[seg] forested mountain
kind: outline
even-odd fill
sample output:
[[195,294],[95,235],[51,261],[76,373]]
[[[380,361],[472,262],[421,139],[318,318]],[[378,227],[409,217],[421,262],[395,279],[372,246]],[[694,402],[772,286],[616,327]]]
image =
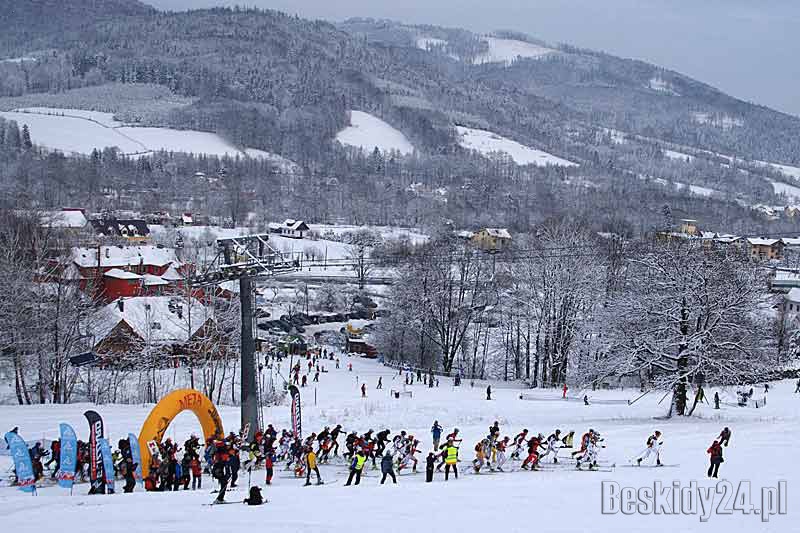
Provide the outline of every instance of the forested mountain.
[[[658,224],[664,203],[725,231],[759,231],[794,228],[794,222],[768,220],[748,207],[758,203],[786,204],[790,199],[776,197],[771,181],[793,183],[791,178],[762,163],[800,164],[800,119],[732,98],[703,83],[653,65],[563,45],[550,45],[527,36],[501,31],[485,37],[462,30],[359,19],[337,24],[306,20],[271,11],[223,8],[175,13],[159,12],[140,3],[119,0],[29,1],[11,3],[3,12],[0,58],[34,57],[35,61],[0,61],[0,111],[31,104],[66,107],[80,88],[155,85],[167,88],[182,103],[124,117],[143,124],[217,132],[238,146],[261,149],[295,160],[304,169],[302,190],[282,184],[289,192],[277,203],[251,199],[235,209],[270,211],[313,211],[302,216],[379,222],[389,219],[412,224],[436,224],[446,217],[461,225],[491,223],[525,229],[547,217],[562,215],[585,218],[600,228],[614,220],[624,220],[630,231],[645,231]],[[203,158],[160,154],[143,163],[109,157],[97,170],[101,186],[112,173],[119,187],[127,183],[176,190],[182,173],[213,172],[223,163]],[[415,148],[415,154],[365,152],[336,143],[336,134],[349,125],[349,110],[362,110],[383,120],[404,134]],[[509,157],[469,152],[457,127],[480,129],[577,164],[573,166],[518,165]],[[47,163],[45,155],[21,157],[6,139],[5,166],[0,172],[10,202],[22,181],[49,190]],[[264,171],[264,165],[229,160],[223,164],[251,191],[276,185],[269,180],[290,180]],[[94,208],[107,207],[105,197],[89,196],[86,181],[62,176],[58,195],[47,193],[48,202],[89,202]],[[172,192],[162,197],[166,208],[195,200],[183,190],[180,200]],[[124,113],[120,103],[99,100],[91,109]],[[329,191],[335,177],[341,200],[334,206]],[[70,158],[66,166],[91,164]]]

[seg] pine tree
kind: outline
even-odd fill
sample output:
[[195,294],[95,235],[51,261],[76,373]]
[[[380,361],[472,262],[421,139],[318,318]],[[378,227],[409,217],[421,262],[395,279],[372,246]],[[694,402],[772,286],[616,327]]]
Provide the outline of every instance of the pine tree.
[[23,124],[21,138],[22,147],[25,151],[32,149],[33,145],[31,138],[29,129],[27,124]]

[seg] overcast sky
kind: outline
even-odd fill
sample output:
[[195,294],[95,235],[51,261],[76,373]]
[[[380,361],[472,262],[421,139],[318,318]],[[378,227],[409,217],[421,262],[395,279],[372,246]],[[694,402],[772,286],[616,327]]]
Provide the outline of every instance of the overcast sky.
[[174,10],[236,4],[276,9],[308,18],[320,18],[337,21],[356,16],[394,19],[406,22],[468,28],[479,33],[500,29],[519,30],[551,42],[563,42],[606,51],[619,56],[638,58],[673,69],[715,86],[735,96],[800,116],[800,0],[237,0],[143,0],[158,8]]

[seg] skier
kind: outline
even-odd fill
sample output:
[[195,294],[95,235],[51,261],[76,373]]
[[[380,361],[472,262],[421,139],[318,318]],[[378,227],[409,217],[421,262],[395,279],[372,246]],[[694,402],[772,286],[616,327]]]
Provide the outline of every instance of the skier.
[[800,393],[800,379],[798,379],[796,386],[795,394],[796,393]]
[[592,431],[584,453],[577,458],[576,468],[580,470],[581,464],[585,463],[589,465],[589,470],[597,468],[597,456],[599,449],[599,433]]
[[731,431],[728,427],[724,427],[724,429],[723,429],[718,437],[718,442],[719,440],[720,445],[724,445],[726,447],[728,446],[731,436]]
[[331,449],[334,453],[334,457],[338,456],[338,452],[339,448],[338,439],[339,434],[342,432],[342,428],[341,424],[337,424],[335,428],[331,431],[330,435],[331,439]]
[[558,451],[560,448],[560,436],[561,432],[560,429],[556,429],[555,432],[548,436],[546,440],[546,450],[540,457],[540,461],[546,457],[552,454],[553,456],[553,463],[556,464],[558,463]]
[[574,457],[577,455],[585,453],[594,434],[594,430],[590,428],[587,433],[583,434],[581,438],[581,446],[579,450],[572,452],[572,456]]
[[384,430],[376,434],[377,443],[376,448],[376,453],[378,456],[382,456],[387,444],[389,441],[389,434],[392,432],[388,429]]
[[429,453],[426,459],[426,482],[432,482],[435,468],[436,464],[436,456],[433,451]]
[[720,464],[724,462],[722,446],[718,440],[715,440],[707,450],[707,453],[710,454],[710,465],[707,471],[707,476],[710,478],[718,478],[718,472]]
[[491,389],[491,385],[488,385],[486,391],[486,398],[487,400],[491,400],[492,399],[491,396],[492,391]]
[[528,442],[528,455],[520,468],[527,470],[530,463],[532,471],[538,469],[539,457],[538,449],[541,445],[544,438],[540,432],[537,436],[531,438]]
[[273,450],[269,450],[265,455],[264,463],[266,474],[265,481],[266,485],[270,485],[274,474],[274,461],[275,459]]
[[458,479],[458,471],[457,467],[458,457],[458,452],[459,448],[455,446],[454,440],[448,440],[445,450],[446,453],[445,458],[445,481],[448,481],[451,467],[453,471],[456,479]]
[[564,383],[562,389],[562,398],[566,400],[568,388],[566,384],[567,383]]
[[366,385],[364,382],[361,386],[361,388],[362,398],[366,398]]
[[657,430],[647,438],[646,447],[636,458],[637,465],[641,465],[643,460],[648,458],[654,454],[656,458],[656,465],[661,466],[660,454],[662,442],[660,441],[661,437],[661,432]]
[[382,388],[382,376],[379,376],[379,377],[376,388],[377,390],[381,390]]
[[202,470],[200,462],[199,457],[195,454],[190,462],[190,469],[192,477],[191,486],[193,491],[202,487]]
[[415,456],[418,451],[417,447],[419,443],[419,441],[410,436],[409,439],[410,442],[407,444],[405,452],[399,464],[398,471],[408,467],[410,463],[412,466],[412,472],[416,474],[418,461]]
[[214,443],[216,451],[214,455],[214,460],[212,468],[212,476],[219,482],[219,488],[218,495],[216,499],[216,503],[223,503],[229,479],[228,472],[226,466],[228,458],[227,446],[224,441],[218,441]]
[[433,449],[435,450],[439,448],[441,436],[443,430],[442,426],[439,425],[438,420],[435,420],[432,427],[431,431],[433,442]]
[[523,429],[523,431],[515,436],[513,442],[515,446],[515,450],[511,453],[511,458],[515,460],[519,459],[520,454],[524,444],[527,442],[528,429]]
[[306,454],[305,458],[306,462],[306,481],[305,486],[311,485],[310,478],[312,470],[316,473],[317,479],[317,485],[323,484],[322,480],[317,463],[317,458],[312,446],[309,446],[306,450]]
[[496,463],[492,469],[504,472],[503,467],[507,460],[506,451],[508,446],[510,442],[510,438],[506,435],[503,439],[496,443],[496,448],[497,452]]
[[475,447],[476,457],[472,462],[475,473],[479,473],[481,468],[483,467],[487,459],[487,455],[488,449],[490,445],[488,439],[483,439],[477,443]]
[[563,447],[567,448],[571,448],[573,447],[574,435],[575,431],[569,431],[564,437],[561,441],[563,445]]
[[393,458],[390,452],[387,451],[383,456],[381,460],[381,464],[382,478],[380,484],[383,485],[388,477],[391,477],[394,484],[397,484],[397,481],[395,473],[393,469]]
[[350,473],[347,481],[344,486],[350,486],[355,477],[355,485],[359,485],[364,465],[367,459],[363,451],[359,449],[356,454],[351,463],[350,468]]
[[714,409],[718,410],[719,408],[720,410],[720,398],[718,392],[715,392],[714,397]]

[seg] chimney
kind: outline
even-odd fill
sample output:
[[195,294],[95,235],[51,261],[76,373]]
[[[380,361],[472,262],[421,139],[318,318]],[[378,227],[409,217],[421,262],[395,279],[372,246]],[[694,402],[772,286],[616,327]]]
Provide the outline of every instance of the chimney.
[[117,301],[117,305],[118,309],[120,312],[124,312],[124,300],[123,298],[119,298]]

